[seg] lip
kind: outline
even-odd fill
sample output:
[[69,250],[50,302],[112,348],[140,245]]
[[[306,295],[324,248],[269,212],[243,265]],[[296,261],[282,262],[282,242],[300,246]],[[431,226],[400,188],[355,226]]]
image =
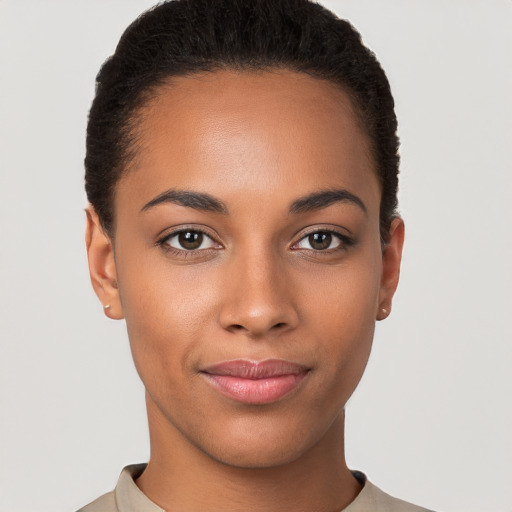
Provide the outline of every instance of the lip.
[[268,404],[279,400],[297,388],[309,372],[309,369],[303,366],[289,361],[277,359],[270,359],[262,361],[238,360],[226,361],[204,368],[201,372],[209,383],[224,395],[236,401],[248,404]]

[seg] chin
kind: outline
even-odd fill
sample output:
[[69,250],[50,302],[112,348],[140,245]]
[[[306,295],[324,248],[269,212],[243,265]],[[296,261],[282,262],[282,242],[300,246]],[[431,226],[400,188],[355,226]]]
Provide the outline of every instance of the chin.
[[230,429],[223,429],[223,432],[213,432],[202,442],[194,444],[212,459],[231,467],[253,469],[267,469],[282,466],[294,462],[315,446],[323,434],[312,429],[302,428],[295,425],[283,425],[277,426],[256,421],[249,425],[245,422],[240,422],[237,426]]
[[291,463],[300,458],[304,451],[294,446],[292,447],[277,445],[271,442],[266,442],[264,446],[259,445],[249,446],[228,447],[224,446],[219,450],[212,450],[205,453],[214,460],[230,467],[242,469],[268,469],[282,466]]

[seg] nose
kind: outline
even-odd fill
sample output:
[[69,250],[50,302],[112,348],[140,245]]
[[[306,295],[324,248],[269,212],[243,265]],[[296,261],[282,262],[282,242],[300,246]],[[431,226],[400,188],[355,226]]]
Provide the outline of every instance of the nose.
[[227,279],[228,285],[224,288],[225,292],[220,312],[220,322],[223,328],[233,333],[240,332],[251,338],[263,337],[291,330],[298,326],[299,316],[295,303],[292,283],[281,265],[270,255],[259,254],[249,258],[241,257],[230,264]]

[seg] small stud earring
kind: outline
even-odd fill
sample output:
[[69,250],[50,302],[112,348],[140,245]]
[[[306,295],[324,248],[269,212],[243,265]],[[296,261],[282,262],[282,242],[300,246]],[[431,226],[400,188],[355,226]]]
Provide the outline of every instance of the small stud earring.
[[386,315],[389,313],[387,309],[385,308],[381,308],[381,311]]
[[111,305],[108,304],[103,306],[104,310],[107,310],[111,308]]

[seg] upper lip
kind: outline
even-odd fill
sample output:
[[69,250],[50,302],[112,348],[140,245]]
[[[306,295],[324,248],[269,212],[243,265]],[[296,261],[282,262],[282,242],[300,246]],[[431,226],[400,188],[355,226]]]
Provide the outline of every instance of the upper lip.
[[285,375],[298,375],[305,372],[309,369],[302,365],[290,361],[279,359],[271,359],[260,361],[255,361],[240,359],[236,360],[224,361],[204,368],[201,372],[213,375],[229,376],[250,379],[261,379],[275,377]]

